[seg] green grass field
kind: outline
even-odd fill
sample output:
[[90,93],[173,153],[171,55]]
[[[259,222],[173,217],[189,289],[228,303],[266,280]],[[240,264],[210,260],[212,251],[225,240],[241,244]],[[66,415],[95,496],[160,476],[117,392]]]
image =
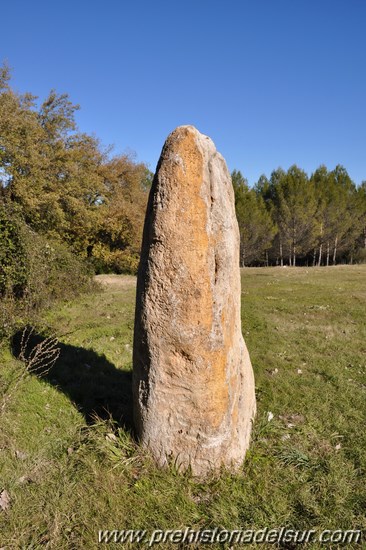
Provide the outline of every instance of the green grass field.
[[[131,437],[131,376],[135,281],[133,277],[103,276],[104,290],[58,307],[47,313],[43,326],[37,327],[40,333],[54,331],[61,342],[61,355],[55,367],[42,379],[29,375],[15,388],[14,381],[24,367],[7,346],[1,348],[0,390],[3,396],[11,394],[0,417],[0,493],[5,490],[11,501],[0,512],[0,548],[98,549],[98,529],[182,529],[186,528],[255,529],[287,527],[297,529],[366,529],[366,499],[365,476],[366,440],[365,430],[366,364],[366,265],[327,268],[277,268],[247,269],[242,271],[242,326],[255,373],[258,410],[253,433],[253,441],[241,471],[233,476],[228,470],[204,482],[176,472],[173,464],[168,471],[159,471]],[[107,544],[108,548],[139,548],[144,544]],[[155,547],[178,548],[177,544],[167,543]],[[320,548],[320,543],[315,541],[305,547]],[[209,548],[229,548],[216,543]],[[292,548],[291,543],[283,543],[281,548]]]

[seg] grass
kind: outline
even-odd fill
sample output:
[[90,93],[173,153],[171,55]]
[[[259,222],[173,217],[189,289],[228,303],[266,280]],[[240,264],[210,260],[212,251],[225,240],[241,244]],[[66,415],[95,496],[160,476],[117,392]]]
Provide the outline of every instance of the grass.
[[[97,543],[98,529],[178,529],[191,528],[254,529],[287,527],[297,529],[366,529],[365,459],[366,455],[365,414],[366,368],[366,266],[347,266],[327,268],[249,269],[242,271],[242,315],[243,331],[255,371],[258,408],[252,443],[241,471],[234,475],[227,471],[202,482],[187,474],[178,474],[173,465],[166,471],[159,471],[131,437],[131,371],[134,304],[134,279],[130,277],[104,277],[105,291],[65,304],[49,312],[39,332],[55,331],[61,342],[61,355],[55,367],[41,379],[28,375],[16,389],[1,415],[0,436],[0,492],[5,489],[10,497],[9,509],[0,512],[0,547],[13,548],[91,549],[104,546]],[[4,395],[23,366],[4,345],[1,349],[0,390]],[[140,547],[126,543],[108,547]],[[178,548],[177,544],[164,544],[164,548]],[[315,541],[306,547],[321,548]],[[226,547],[218,543],[209,548]],[[282,548],[296,547],[283,543]]]

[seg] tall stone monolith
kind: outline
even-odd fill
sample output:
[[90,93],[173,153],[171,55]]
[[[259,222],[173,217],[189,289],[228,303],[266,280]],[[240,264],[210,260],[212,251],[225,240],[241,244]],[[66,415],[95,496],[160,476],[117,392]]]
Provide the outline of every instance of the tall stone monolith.
[[190,466],[194,474],[201,476],[224,465],[234,468],[241,464],[249,444],[252,420],[255,413],[254,377],[248,352],[242,336],[240,308],[239,233],[235,212],[232,183],[224,158],[217,152],[211,139],[200,133],[192,126],[181,126],[171,133],[164,144],[150,194],[146,215],[137,287],[133,366],[134,415],[137,434],[143,445],[147,446],[158,463],[163,466],[171,459],[183,469]]

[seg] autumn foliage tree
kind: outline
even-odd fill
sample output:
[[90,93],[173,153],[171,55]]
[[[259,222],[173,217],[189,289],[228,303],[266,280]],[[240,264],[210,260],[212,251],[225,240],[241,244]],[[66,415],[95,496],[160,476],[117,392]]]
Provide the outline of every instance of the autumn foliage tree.
[[104,197],[98,211],[99,218],[94,235],[93,243],[89,251],[90,255],[95,259],[95,265],[99,271],[110,271],[118,273],[129,272],[136,272],[139,260],[143,225],[149,188],[151,184],[151,173],[143,163],[135,163],[128,155],[121,155],[111,159],[103,165],[102,173],[104,186]]
[[135,162],[131,156],[122,155],[112,158],[103,150],[95,137],[79,132],[74,118],[78,107],[72,103],[67,94],[57,94],[53,89],[39,107],[36,97],[30,94],[20,94],[11,89],[9,70],[4,65],[0,72],[0,167],[1,195],[4,202],[12,205],[12,211],[17,212],[31,229],[49,238],[65,243],[80,257],[89,259],[99,271],[135,272],[137,268],[143,220],[150,178],[150,173],[144,164]]

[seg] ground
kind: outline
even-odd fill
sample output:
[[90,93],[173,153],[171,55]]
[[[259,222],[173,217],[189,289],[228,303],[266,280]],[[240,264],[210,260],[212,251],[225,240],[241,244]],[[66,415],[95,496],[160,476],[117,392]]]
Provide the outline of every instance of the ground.
[[[253,529],[273,528],[314,529],[318,533],[325,529],[366,529],[365,455],[366,329],[366,266],[342,266],[329,268],[270,268],[242,270],[242,328],[255,371],[258,408],[251,446],[241,471],[236,476],[226,471],[203,482],[176,471],[173,463],[167,471],[159,471],[132,438],[131,393],[131,372],[135,277],[100,275],[101,291],[61,305],[48,312],[37,328],[40,337],[53,331],[60,340],[61,355],[54,368],[42,378],[31,376],[19,377],[25,368],[6,345],[1,348],[0,403],[9,395],[1,413],[0,436],[0,493],[8,497],[0,501],[0,547],[11,548],[93,549],[98,547],[98,529],[182,529],[186,528]],[[114,547],[143,547],[142,543],[125,543]],[[160,548],[179,548],[177,544],[167,542]],[[316,539],[304,547],[321,548]],[[289,541],[281,548],[293,548]],[[209,548],[226,547],[217,543]]]

